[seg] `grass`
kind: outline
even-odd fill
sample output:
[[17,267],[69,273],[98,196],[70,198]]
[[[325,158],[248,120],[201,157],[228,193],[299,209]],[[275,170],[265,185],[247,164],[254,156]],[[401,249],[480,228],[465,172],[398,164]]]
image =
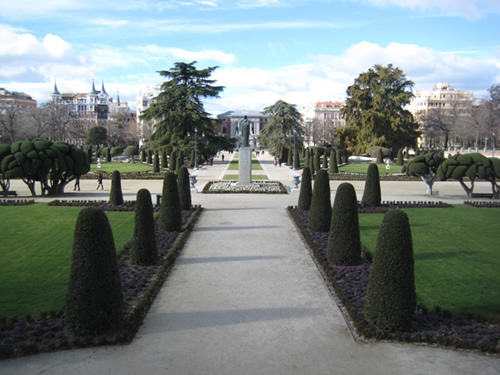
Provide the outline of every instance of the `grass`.
[[102,168],[97,168],[97,164],[93,163],[91,165],[91,172],[104,172],[111,173],[115,170],[118,170],[120,173],[152,171],[152,165],[144,164],[139,162],[135,163],[109,162],[108,163],[104,162],[105,163],[101,163]]
[[[230,162],[228,168],[228,170],[239,170],[239,153],[236,153],[232,160]],[[252,170],[263,170],[263,168],[260,163],[260,161],[256,158],[254,154],[252,152]]]
[[[498,224],[500,217],[500,210],[489,208],[479,208],[457,205],[452,208],[414,209],[403,209],[409,216],[412,234],[415,263],[415,280],[418,302],[431,310],[437,306],[460,316],[468,314],[478,315],[491,321],[500,321],[500,253],[498,249]],[[383,216],[374,214],[360,214],[361,240],[370,251],[374,253],[379,227]]]
[[[350,163],[339,167],[339,172],[347,173],[366,174],[370,163]],[[386,164],[377,164],[379,171],[380,175],[384,174],[388,174],[401,173],[402,166],[398,166],[394,164],[391,165],[391,169],[386,169]]]
[[[3,234],[0,249],[0,316],[9,317],[23,317],[28,314],[35,317],[44,311],[59,310],[64,306],[70,269],[73,238],[76,220],[81,207],[50,207],[45,204],[40,203],[26,206],[0,206],[0,225]],[[106,212],[113,231],[117,251],[121,250],[132,237],[135,216],[133,212]]]

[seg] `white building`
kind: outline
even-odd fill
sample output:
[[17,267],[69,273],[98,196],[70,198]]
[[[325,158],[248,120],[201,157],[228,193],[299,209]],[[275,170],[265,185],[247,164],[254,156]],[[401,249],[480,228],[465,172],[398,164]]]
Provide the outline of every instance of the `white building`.
[[160,84],[148,86],[141,90],[139,94],[136,98],[136,107],[137,129],[137,135],[141,144],[144,139],[149,137],[153,132],[154,122],[142,120],[140,117],[141,114],[154,103],[154,98],[159,95],[160,91]]

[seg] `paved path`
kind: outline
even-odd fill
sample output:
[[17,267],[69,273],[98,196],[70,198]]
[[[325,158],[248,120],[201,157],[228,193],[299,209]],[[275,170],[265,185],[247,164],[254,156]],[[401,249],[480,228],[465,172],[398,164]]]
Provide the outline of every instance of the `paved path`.
[[[297,204],[298,194],[277,195],[227,194],[193,194],[193,203],[202,205],[204,210],[184,249],[133,342],[129,346],[93,348],[38,355],[0,362],[0,374],[212,374],[216,375],[231,374],[385,374],[500,374],[500,359],[482,355],[409,345],[382,343],[361,344],[354,341],[332,297],[305,247],[286,214],[285,206]],[[424,183],[413,183],[398,190],[394,184],[382,188],[386,200],[407,200],[397,198],[409,195],[424,201]],[[268,176],[292,186],[293,171],[286,167],[274,167],[269,156],[265,155],[261,158]],[[229,154],[225,163],[217,159],[214,165],[197,170],[198,190],[210,179],[219,179],[226,166]],[[132,199],[138,188],[147,186],[153,194],[161,192],[161,182],[123,180],[122,185],[126,199]],[[74,196],[102,197],[110,191],[96,192],[93,181],[82,182],[82,190]],[[446,199],[456,201],[463,199],[455,195],[450,184],[450,193]],[[363,185],[355,183],[359,194]],[[332,194],[338,185],[332,182]]]

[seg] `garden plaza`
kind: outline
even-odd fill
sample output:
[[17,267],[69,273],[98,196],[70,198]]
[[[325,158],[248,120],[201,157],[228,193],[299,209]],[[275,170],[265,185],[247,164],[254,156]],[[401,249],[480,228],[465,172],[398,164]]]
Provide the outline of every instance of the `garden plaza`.
[[[286,207],[297,204],[298,192],[293,190],[293,178],[296,173],[285,165],[274,166],[273,157],[266,152],[258,157],[269,180],[279,180],[293,191],[289,194],[202,194],[201,190],[207,182],[222,179],[232,154],[226,153],[223,163],[219,154],[212,165],[190,172],[197,177],[196,190],[192,189],[192,202],[205,208],[132,344],[125,346],[100,347],[29,356],[0,362],[1,374],[179,374],[455,374],[498,374],[500,359],[496,357],[431,347],[394,343],[360,343],[354,339],[334,299],[287,213]],[[439,191],[439,196],[428,197],[424,182],[382,182],[381,187],[383,201],[440,201],[460,205],[466,198],[463,190],[457,182],[435,182],[434,189]],[[94,200],[108,200],[111,180],[104,180],[104,190],[95,191],[96,181],[81,179],[79,192],[68,191],[63,199]],[[149,189],[153,197],[162,191],[162,180],[121,180],[124,200],[134,200],[140,187]],[[29,199],[29,192],[22,181],[14,180],[10,186],[23,198]],[[360,200],[365,181],[352,181]],[[490,192],[490,183],[477,183],[477,192]],[[341,181],[330,181],[332,197]],[[49,201],[53,198],[37,197],[36,201]]]

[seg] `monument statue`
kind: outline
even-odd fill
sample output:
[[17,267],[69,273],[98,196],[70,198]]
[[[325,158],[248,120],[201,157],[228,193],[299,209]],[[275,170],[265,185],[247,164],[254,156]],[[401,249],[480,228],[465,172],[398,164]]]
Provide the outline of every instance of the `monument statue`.
[[249,142],[250,126],[250,122],[247,118],[247,116],[244,116],[244,118],[240,123],[242,134],[242,147],[249,147]]

